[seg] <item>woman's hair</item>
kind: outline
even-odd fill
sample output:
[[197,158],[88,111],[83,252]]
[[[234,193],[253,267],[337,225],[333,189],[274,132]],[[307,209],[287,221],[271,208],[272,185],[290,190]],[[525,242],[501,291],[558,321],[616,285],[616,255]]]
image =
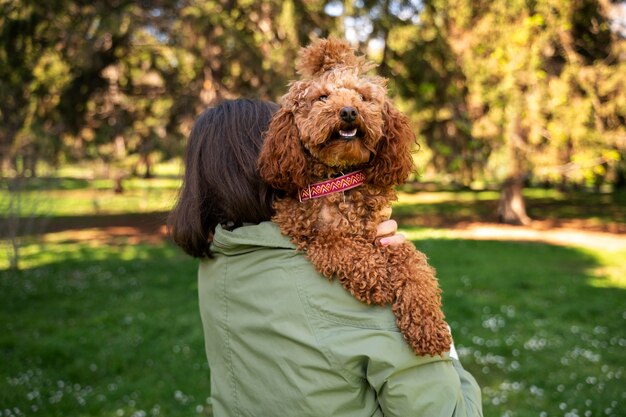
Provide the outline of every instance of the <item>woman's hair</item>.
[[219,223],[230,229],[238,227],[246,223],[257,223],[271,219],[272,212],[271,205],[274,191],[262,181],[258,173],[257,162],[263,140],[263,136],[278,105],[272,102],[247,99],[223,100],[216,106],[205,110],[195,122],[187,144],[183,182],[176,204],[168,217],[168,232],[173,241],[187,253],[195,257],[211,257],[210,245],[216,227]]

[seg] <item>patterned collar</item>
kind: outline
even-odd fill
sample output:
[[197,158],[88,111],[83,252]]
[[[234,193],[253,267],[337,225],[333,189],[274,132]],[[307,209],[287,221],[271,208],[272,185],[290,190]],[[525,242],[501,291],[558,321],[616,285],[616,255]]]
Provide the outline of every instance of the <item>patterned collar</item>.
[[309,187],[304,189],[299,189],[299,198],[300,202],[311,199],[320,198],[320,197],[334,193],[341,192],[354,188],[364,183],[365,179],[365,174],[361,171],[356,171],[351,173],[321,182],[309,185]]

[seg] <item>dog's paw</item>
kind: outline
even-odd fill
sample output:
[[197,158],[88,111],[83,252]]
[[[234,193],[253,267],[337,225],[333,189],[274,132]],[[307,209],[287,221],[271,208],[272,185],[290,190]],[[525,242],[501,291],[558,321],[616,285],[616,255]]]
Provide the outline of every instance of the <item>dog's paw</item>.
[[409,330],[409,334],[405,334],[405,338],[408,343],[415,353],[421,356],[443,356],[444,352],[449,352],[452,344],[452,337],[445,324],[436,329],[432,329],[422,323],[414,324],[415,329]]

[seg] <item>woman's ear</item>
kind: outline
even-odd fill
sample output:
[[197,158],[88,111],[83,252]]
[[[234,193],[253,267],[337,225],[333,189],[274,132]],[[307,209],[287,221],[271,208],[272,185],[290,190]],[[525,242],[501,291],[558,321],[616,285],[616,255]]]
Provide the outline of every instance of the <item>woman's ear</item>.
[[274,188],[291,192],[309,186],[308,163],[301,144],[298,131],[293,113],[282,107],[274,116],[265,135],[264,143],[260,153],[258,165],[260,174],[264,181]]
[[408,118],[394,107],[390,100],[387,99],[383,106],[383,136],[378,144],[372,168],[368,172],[368,181],[380,185],[387,186],[391,186],[404,183],[414,168],[413,160],[411,152],[412,145],[416,143],[416,137],[409,125]]

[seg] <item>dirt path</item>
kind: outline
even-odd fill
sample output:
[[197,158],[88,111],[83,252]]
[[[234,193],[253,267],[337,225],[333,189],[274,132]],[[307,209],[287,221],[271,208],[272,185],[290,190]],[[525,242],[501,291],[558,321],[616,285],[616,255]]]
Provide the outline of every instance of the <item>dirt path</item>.
[[449,235],[463,239],[484,240],[525,241],[540,242],[559,245],[588,247],[595,249],[604,249],[610,251],[626,250],[626,234],[584,230],[564,227],[553,227],[549,228],[533,226],[512,226],[493,223],[476,223],[467,223],[461,227],[450,229]]

